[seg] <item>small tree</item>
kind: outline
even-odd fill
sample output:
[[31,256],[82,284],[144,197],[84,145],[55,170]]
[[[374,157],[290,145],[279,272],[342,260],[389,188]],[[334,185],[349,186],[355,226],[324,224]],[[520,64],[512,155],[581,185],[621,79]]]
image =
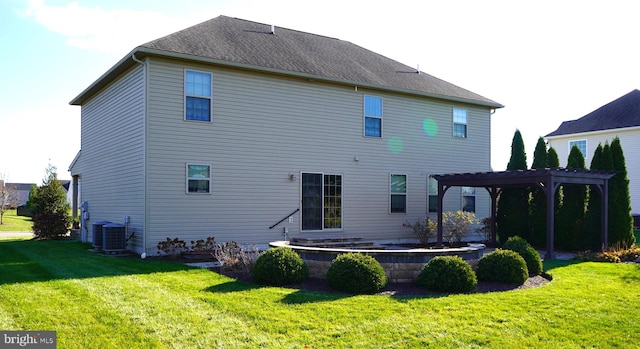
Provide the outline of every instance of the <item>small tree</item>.
[[476,222],[475,214],[471,212],[459,211],[453,212],[443,212],[443,232],[450,245],[457,244],[457,245],[461,244],[463,239],[467,234],[470,225]]
[[60,182],[57,178],[56,168],[50,164],[46,170],[46,175],[41,186],[36,189],[29,199],[29,204],[32,210],[33,216],[32,220],[33,222],[32,228],[36,238],[43,239],[54,239],[63,237],[67,234],[71,220],[68,214],[69,206],[66,201],[66,194]]

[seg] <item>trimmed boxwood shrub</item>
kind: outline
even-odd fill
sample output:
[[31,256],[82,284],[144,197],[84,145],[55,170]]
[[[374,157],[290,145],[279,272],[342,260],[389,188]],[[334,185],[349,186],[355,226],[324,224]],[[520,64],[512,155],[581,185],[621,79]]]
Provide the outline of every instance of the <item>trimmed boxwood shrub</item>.
[[509,250],[496,249],[496,250],[485,255],[479,259],[476,274],[479,281],[498,282],[521,285],[528,279],[528,271],[525,260],[515,251]]
[[306,264],[298,254],[290,248],[286,247],[277,247],[265,251],[257,259],[252,272],[252,278],[254,282],[261,284],[276,286],[280,286],[299,283],[305,280],[308,275],[308,268]]
[[387,278],[384,270],[378,261],[371,256],[359,253],[345,253],[337,256],[333,261],[327,272],[326,276],[328,284],[335,290],[356,294],[371,294],[377,292],[385,287],[387,283]]
[[433,291],[452,293],[467,293],[473,290],[477,284],[477,278],[470,265],[458,256],[438,256],[431,259],[423,268],[416,279],[417,285]]
[[511,236],[504,245],[502,249],[510,250],[514,251],[521,255],[526,262],[529,274],[533,276],[541,274],[543,269],[541,260],[540,256],[536,250],[524,239],[518,236]]

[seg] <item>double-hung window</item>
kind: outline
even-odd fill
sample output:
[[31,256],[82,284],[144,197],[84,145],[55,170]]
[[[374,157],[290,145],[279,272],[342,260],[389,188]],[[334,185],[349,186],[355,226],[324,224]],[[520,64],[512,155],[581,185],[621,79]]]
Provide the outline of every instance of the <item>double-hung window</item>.
[[467,138],[467,111],[464,109],[453,108],[453,137],[458,138]]
[[212,75],[209,73],[187,70],[185,70],[185,120],[206,121],[211,121],[212,93]]
[[586,158],[587,150],[587,141],[585,140],[576,140],[572,141],[569,141],[569,154],[573,146],[577,146],[578,148],[582,153],[585,158]]
[[476,197],[476,192],[474,187],[462,187],[461,192],[462,190],[462,210],[465,212],[471,212],[475,213],[476,207],[475,209]]
[[437,181],[434,177],[430,176],[428,178],[428,211],[429,213],[433,213],[438,211],[438,185]]
[[364,96],[364,136],[369,137],[382,137],[382,120],[383,116],[382,107],[382,97]]
[[406,213],[407,205],[407,176],[403,174],[390,174],[390,213]]
[[187,189],[187,193],[211,193],[211,166],[203,164],[186,164]]

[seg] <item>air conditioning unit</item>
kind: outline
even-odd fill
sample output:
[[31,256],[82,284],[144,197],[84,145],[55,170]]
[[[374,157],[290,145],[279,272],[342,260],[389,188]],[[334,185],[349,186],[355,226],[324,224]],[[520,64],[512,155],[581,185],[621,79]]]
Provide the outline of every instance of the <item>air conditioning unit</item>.
[[112,223],[108,221],[97,221],[92,224],[93,233],[92,238],[92,246],[97,249],[101,249],[102,248],[103,240],[103,233],[102,235],[103,226],[110,223]]
[[102,236],[103,240],[102,249],[106,252],[120,252],[126,250],[126,238],[125,225],[117,223],[110,223],[104,225],[102,231]]

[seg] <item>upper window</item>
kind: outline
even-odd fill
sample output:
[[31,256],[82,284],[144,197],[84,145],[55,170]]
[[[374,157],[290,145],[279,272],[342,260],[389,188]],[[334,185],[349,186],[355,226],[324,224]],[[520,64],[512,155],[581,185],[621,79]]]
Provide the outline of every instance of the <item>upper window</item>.
[[402,174],[390,174],[390,213],[406,213],[407,203],[407,176]]
[[461,109],[453,108],[453,136],[457,138],[467,138],[467,112],[465,109]]
[[462,187],[461,192],[462,190],[462,210],[465,212],[471,212],[475,213],[476,192],[474,187]]
[[429,175],[428,180],[428,212],[432,213],[438,211],[438,184],[436,179]]
[[211,188],[210,184],[211,180],[211,169],[210,165],[192,164],[187,164],[187,193],[210,193]]
[[370,137],[382,137],[382,119],[383,115],[382,110],[382,97],[364,96],[364,135]]
[[587,149],[587,141],[585,140],[577,140],[573,141],[569,141],[569,154],[573,146],[577,146],[580,151],[582,152],[584,158],[585,157],[586,159]]
[[211,121],[211,110],[212,92],[211,85],[212,78],[210,73],[199,72],[186,70],[185,73],[185,120]]

